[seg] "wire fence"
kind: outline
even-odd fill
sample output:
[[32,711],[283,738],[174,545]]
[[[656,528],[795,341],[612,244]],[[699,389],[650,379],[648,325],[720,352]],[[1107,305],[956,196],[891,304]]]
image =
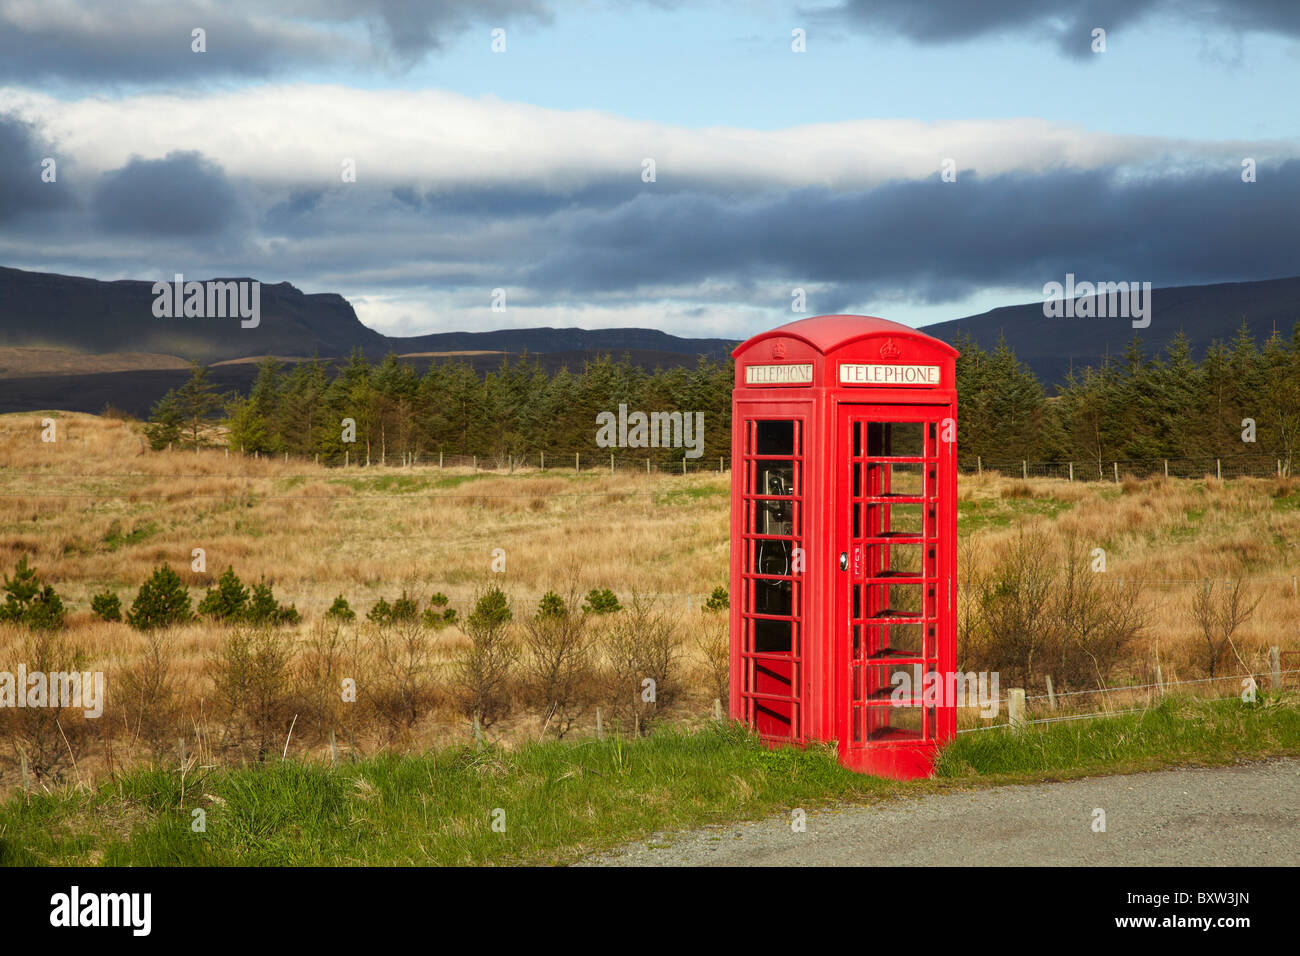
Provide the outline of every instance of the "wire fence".
[[1145,459],[1099,459],[1072,461],[1037,462],[1020,459],[986,459],[980,456],[959,459],[959,471],[966,474],[996,473],[1003,476],[1030,478],[1053,478],[1071,481],[1108,481],[1117,483],[1127,479],[1148,479],[1154,477],[1200,479],[1213,476],[1219,479],[1249,477],[1283,477],[1292,475],[1292,464],[1289,457],[1273,458],[1256,455],[1237,456]]
[[[1049,724],[1076,720],[1104,718],[1144,712],[1150,709],[1152,698],[1163,698],[1171,688],[1183,686],[1203,687],[1210,684],[1234,682],[1243,690],[1247,687],[1260,688],[1266,681],[1276,689],[1283,690],[1294,684],[1300,686],[1300,667],[1196,679],[1164,681],[1139,685],[1128,685],[1024,696],[1024,703],[1048,701],[1049,710],[1055,712],[1062,698],[1089,696],[1101,696],[1108,701],[1114,696],[1123,696],[1146,690],[1144,706],[1089,711],[1078,713],[1053,713],[1049,716],[1033,718],[1024,716],[993,724],[957,729],[958,734]],[[985,706],[996,703],[1001,707],[1012,702],[1010,695],[983,702]],[[1217,700],[1234,699],[1240,696],[1240,692],[1224,696],[1211,696],[1204,699]]]

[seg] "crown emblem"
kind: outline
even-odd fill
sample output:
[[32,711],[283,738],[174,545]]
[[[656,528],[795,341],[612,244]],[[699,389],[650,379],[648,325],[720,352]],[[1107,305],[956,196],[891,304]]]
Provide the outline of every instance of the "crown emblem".
[[778,340],[773,344],[772,351],[772,355],[774,359],[781,360],[785,358],[786,353],[786,349],[783,341]]
[[901,355],[901,351],[892,341],[892,339],[887,339],[882,345],[880,349],[880,353],[881,358],[891,360],[896,359]]

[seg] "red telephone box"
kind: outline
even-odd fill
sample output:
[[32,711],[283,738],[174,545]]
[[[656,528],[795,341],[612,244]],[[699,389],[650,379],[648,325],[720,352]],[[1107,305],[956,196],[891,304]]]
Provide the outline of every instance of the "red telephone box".
[[730,716],[750,724],[770,746],[836,740],[841,763],[856,770],[905,779],[931,775],[938,748],[955,733],[955,708],[949,688],[955,668],[956,506],[956,349],[905,326],[876,317],[831,315],[802,319],[753,337],[735,349],[736,377],[733,393]]

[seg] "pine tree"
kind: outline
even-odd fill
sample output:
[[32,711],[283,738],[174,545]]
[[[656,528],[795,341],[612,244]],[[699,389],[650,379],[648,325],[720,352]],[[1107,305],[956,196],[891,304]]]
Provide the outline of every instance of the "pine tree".
[[184,418],[179,399],[175,390],[170,390],[154,405],[144,430],[152,449],[156,451],[166,449],[173,443],[179,441]]

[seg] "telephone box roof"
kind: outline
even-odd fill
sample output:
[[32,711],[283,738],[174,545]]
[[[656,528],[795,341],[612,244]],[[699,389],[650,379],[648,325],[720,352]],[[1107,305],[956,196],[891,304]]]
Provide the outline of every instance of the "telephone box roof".
[[824,355],[834,349],[856,340],[876,335],[887,335],[916,340],[924,340],[955,355],[960,354],[949,344],[903,324],[878,317],[842,314],[809,317],[797,320],[759,334],[739,345],[731,354],[736,357],[757,342],[776,337],[791,337],[800,339]]

